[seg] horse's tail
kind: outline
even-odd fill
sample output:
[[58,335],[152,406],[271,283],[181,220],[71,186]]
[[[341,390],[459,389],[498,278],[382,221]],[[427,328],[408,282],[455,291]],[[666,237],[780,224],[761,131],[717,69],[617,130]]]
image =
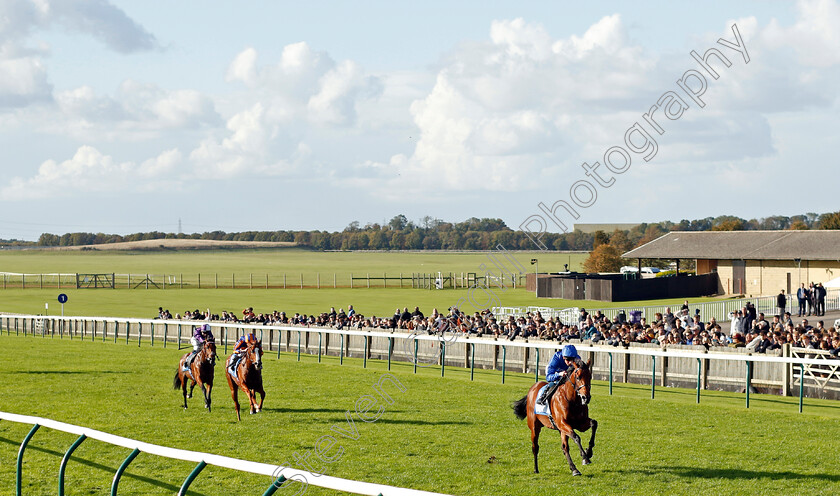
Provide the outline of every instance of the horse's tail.
[[173,388],[177,390],[181,388],[181,382],[180,371],[176,371],[174,378],[173,384]]
[[527,416],[527,400],[528,396],[526,395],[521,399],[513,403],[512,407],[514,411],[515,416],[521,420],[525,419]]

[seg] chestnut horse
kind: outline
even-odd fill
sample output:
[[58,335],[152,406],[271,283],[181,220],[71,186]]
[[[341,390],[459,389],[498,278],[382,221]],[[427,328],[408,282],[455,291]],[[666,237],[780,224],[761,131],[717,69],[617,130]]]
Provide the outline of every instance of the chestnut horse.
[[[556,426],[552,424],[548,416],[534,414],[534,406],[540,390],[547,382],[541,381],[532,386],[527,395],[513,405],[515,415],[520,419],[526,419],[531,432],[532,450],[534,458],[534,472],[539,473],[537,460],[539,449],[538,439],[542,428],[556,429],[560,431],[562,439],[562,447],[573,476],[581,475],[570,457],[568,438],[572,438],[579,448],[584,466],[590,464],[598,422],[588,417],[588,405],[591,399],[590,391],[591,385],[591,359],[585,363],[578,357],[566,382],[557,389],[551,398],[549,407]],[[583,450],[581,438],[575,431],[585,432],[591,427],[592,431],[587,450]]]
[[[192,398],[193,390],[197,383],[199,384],[204,395],[205,407],[211,412],[211,395],[213,384],[216,355],[216,347],[213,341],[208,340],[204,342],[203,346],[196,356],[192,361],[188,370],[184,370],[185,361],[190,353],[185,354],[181,359],[175,375],[173,385],[175,390],[181,388],[184,398],[184,403],[183,408],[187,408],[187,398]],[[189,391],[189,395],[187,392],[187,384],[188,380],[192,382]]]
[[[235,355],[228,357],[225,366],[227,379],[231,392],[238,420],[241,421],[240,406],[238,399],[238,389],[242,390],[248,397],[250,404],[250,413],[255,414],[261,410],[265,396],[261,375],[262,363],[261,359],[263,352],[260,341],[248,345],[244,356],[237,365],[235,377],[230,374],[230,364]],[[257,406],[256,393],[260,393],[260,400]]]

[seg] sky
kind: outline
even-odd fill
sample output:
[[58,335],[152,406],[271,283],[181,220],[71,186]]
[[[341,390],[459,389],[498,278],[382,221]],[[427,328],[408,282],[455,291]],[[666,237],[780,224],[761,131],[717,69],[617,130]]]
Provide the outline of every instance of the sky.
[[352,222],[383,223],[399,213],[416,222],[427,215],[453,222],[475,217],[501,218],[513,229],[561,231],[575,223],[650,222],[734,215],[747,218],[835,211],[840,45],[840,6],[837,1],[584,2],[398,1],[334,2],[139,2],[95,0],[0,0],[0,239],[36,240],[41,233],[178,231],[341,230]]

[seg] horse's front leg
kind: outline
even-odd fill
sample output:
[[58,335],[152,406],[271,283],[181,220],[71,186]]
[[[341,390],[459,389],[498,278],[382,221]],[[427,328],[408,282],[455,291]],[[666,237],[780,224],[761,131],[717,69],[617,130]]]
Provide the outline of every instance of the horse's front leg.
[[591,459],[593,455],[593,449],[595,445],[595,434],[597,429],[598,423],[595,419],[590,419],[591,435],[586,453],[586,458]]
[[210,397],[212,385],[202,383],[201,388],[204,398],[205,403],[205,407],[210,411],[211,405],[210,401]]
[[578,447],[580,451],[582,459],[582,464],[587,465],[591,463],[588,456],[586,452],[583,448],[580,436],[573,430],[570,437],[574,440]]
[[256,394],[254,390],[252,389],[248,389],[247,392],[248,397],[250,404],[250,414],[256,414],[257,412],[257,405]]
[[568,444],[569,435],[565,431],[561,430],[562,444],[563,451],[568,463],[573,476],[578,476],[582,473],[578,470],[573,462],[569,452],[569,442]]

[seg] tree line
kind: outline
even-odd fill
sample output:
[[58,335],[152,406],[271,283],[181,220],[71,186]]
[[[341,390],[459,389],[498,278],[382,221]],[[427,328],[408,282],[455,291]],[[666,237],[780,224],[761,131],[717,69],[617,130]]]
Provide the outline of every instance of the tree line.
[[[535,249],[534,243],[521,231],[515,231],[508,227],[503,220],[491,218],[470,218],[462,222],[449,222],[427,216],[415,223],[402,214],[394,216],[387,224],[369,223],[363,226],[355,220],[340,232],[279,230],[275,231],[250,231],[229,233],[222,231],[186,234],[182,233],[145,232],[125,235],[81,232],[61,234],[42,233],[34,246],[79,246],[158,239],[194,239],[240,241],[294,242],[301,246],[319,250],[491,250],[500,244],[507,249]],[[587,233],[577,230],[567,233],[546,233],[542,239],[546,246],[555,250],[590,251],[602,244],[608,244],[625,251],[650,241],[670,231],[824,229],[840,229],[840,212],[821,214],[810,213],[790,217],[776,216],[748,220],[732,216],[723,216],[673,222],[642,223],[628,230],[606,233],[602,231]]]

